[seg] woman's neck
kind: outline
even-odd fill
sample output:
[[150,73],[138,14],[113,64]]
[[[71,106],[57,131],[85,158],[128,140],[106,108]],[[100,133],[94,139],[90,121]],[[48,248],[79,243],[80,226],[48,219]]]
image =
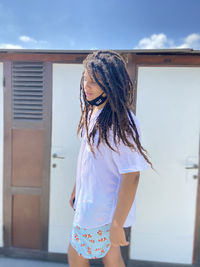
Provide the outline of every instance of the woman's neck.
[[93,110],[94,114],[96,112],[104,107],[107,101],[107,99],[105,102],[98,106],[94,106]]

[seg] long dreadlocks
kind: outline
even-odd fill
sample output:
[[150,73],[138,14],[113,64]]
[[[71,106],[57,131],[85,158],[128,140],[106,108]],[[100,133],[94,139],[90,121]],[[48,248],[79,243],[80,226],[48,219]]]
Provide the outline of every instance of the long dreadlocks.
[[[114,150],[108,141],[108,134],[110,129],[112,128],[115,146],[117,142],[116,138],[121,139],[124,144],[136,150],[135,145],[127,139],[131,136],[136,144],[139,151],[154,170],[152,164],[144,153],[144,150],[148,155],[148,153],[142,146],[139,139],[139,135],[133,118],[131,114],[131,111],[134,98],[134,87],[126,68],[126,64],[122,56],[116,52],[111,50],[100,50],[94,52],[86,57],[83,62],[84,69],[86,69],[92,78],[101,88],[107,94],[107,101],[101,112],[97,118],[96,122],[90,134],[88,132],[88,120],[91,116],[93,108],[87,101],[84,91],[84,71],[83,71],[80,84],[80,90],[81,116],[78,127],[77,134],[78,136],[81,129],[81,138],[84,126],[86,130],[87,141],[94,156],[95,156],[93,145],[91,143],[91,137],[94,145],[94,137],[98,129],[99,131],[99,136],[97,146],[98,149],[100,142],[105,142],[110,149]],[[83,96],[84,104],[84,109],[81,98]],[[134,137],[133,131],[135,133]]]

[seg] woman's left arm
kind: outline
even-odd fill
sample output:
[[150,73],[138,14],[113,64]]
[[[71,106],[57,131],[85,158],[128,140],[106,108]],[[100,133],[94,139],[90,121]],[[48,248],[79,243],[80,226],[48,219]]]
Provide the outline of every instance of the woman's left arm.
[[138,171],[139,172],[134,172],[126,173],[122,174],[123,177],[120,186],[118,194],[118,199],[116,208],[113,217],[110,230],[110,240],[112,245],[115,246],[126,246],[130,243],[126,241],[125,233],[123,227],[125,221],[128,215],[130,209],[132,205],[135,198],[136,193],[139,181],[140,172]]

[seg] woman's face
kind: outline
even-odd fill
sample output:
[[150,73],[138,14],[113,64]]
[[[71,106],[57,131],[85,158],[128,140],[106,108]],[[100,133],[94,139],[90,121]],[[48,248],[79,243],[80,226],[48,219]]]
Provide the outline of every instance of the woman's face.
[[[84,73],[84,91],[86,95],[87,100],[91,101],[92,100],[96,98],[103,93],[103,91],[99,85],[94,81],[93,81],[89,75],[88,71],[85,68]],[[103,95],[104,96],[106,96],[105,92]]]

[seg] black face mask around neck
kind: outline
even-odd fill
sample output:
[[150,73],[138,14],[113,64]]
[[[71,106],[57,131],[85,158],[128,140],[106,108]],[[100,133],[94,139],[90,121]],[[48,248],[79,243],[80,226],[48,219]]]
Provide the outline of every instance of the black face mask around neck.
[[107,96],[103,97],[105,96],[102,96],[104,92],[96,98],[92,100],[91,101],[87,100],[87,97],[86,99],[88,103],[92,105],[98,106],[105,102],[105,101],[107,98]]

